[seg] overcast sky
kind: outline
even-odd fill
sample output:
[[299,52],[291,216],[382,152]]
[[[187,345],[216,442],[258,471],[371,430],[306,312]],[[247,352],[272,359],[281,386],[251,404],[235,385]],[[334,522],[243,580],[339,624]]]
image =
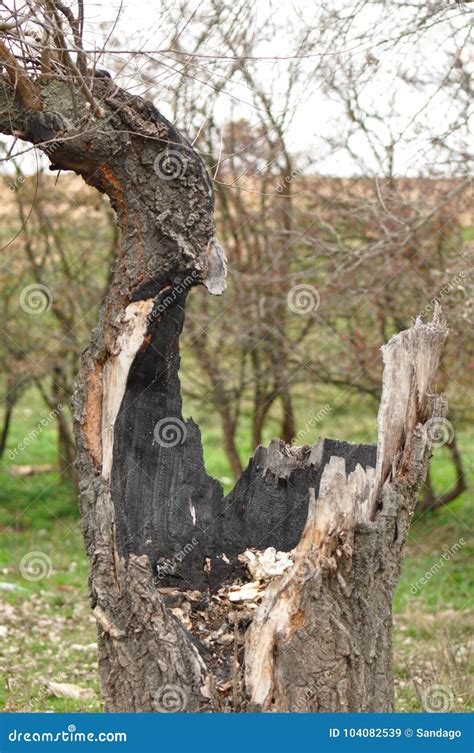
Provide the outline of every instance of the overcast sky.
[[[308,79],[292,106],[293,118],[288,130],[290,147],[296,152],[306,151],[315,161],[314,170],[325,174],[350,175],[361,170],[347,150],[328,146],[326,137],[337,133],[341,123],[341,105],[322,91],[320,79],[315,71],[320,60],[332,61],[335,52],[343,49],[356,66],[372,56],[375,62],[371,75],[362,88],[361,101],[374,117],[371,124],[383,144],[404,133],[404,144],[396,152],[396,173],[414,174],[429,164],[433,132],[442,134],[456,118],[454,99],[439,83],[447,66],[447,55],[453,46],[451,30],[444,24],[437,24],[421,38],[408,36],[396,47],[381,42],[395,38],[406,26],[406,18],[399,12],[389,14],[384,3],[370,3],[356,18],[342,48],[335,39],[333,48],[323,49],[304,63]],[[177,8],[174,3],[172,19],[163,14],[160,0],[136,0],[124,3],[86,0],[86,46],[91,50],[101,50],[113,40],[123,49],[135,51],[157,51],[165,49],[172,44],[171,21],[176,19]],[[248,6],[255,17],[255,28],[273,9],[282,30],[272,42],[256,39],[258,55],[283,58],[296,53],[293,40],[285,31],[290,22],[317,28],[321,12],[332,1],[297,0],[292,3],[273,3],[269,0],[256,0]],[[251,92],[244,81],[235,81],[226,88],[227,94],[221,97],[214,116],[222,123],[231,116],[244,117],[253,125],[257,120]],[[285,62],[269,59],[258,63],[258,75],[278,107],[284,96]],[[152,94],[155,105],[173,121],[173,96],[170,89],[180,74],[163,67],[156,75]],[[185,50],[199,15],[212,13],[208,0],[190,0],[188,13],[180,18],[182,34],[180,41]],[[369,170],[376,167],[365,138],[356,136],[350,141],[351,150]],[[421,91],[402,83],[397,73],[416,69],[426,78],[434,78]],[[200,61],[200,67],[192,70],[202,80],[201,93],[205,97],[208,80],[205,68],[212,65],[210,61]],[[146,93],[146,86],[129,77],[126,70],[118,82],[130,86],[137,93]],[[453,14],[452,22],[459,30],[459,40],[465,40],[466,20]],[[135,60],[145,76],[152,67],[141,57]],[[211,56],[221,54],[211,38],[205,52]],[[111,67],[111,58],[105,57],[99,66]],[[472,56],[466,45],[461,54]],[[364,4],[354,0],[354,9]],[[196,127],[205,127],[205,117]]]

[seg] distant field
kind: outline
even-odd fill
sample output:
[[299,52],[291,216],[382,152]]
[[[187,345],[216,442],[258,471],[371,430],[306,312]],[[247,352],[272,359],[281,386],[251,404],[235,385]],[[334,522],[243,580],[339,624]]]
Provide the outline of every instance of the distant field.
[[[96,640],[95,622],[89,611],[87,593],[87,569],[76,502],[68,482],[52,473],[23,478],[9,475],[7,455],[0,476],[0,523],[2,527],[0,557],[0,581],[4,584],[15,584],[25,590],[17,592],[0,591],[0,665],[2,676],[0,695],[2,706],[13,711],[101,711],[94,644]],[[469,492],[465,492],[456,502],[440,511],[426,515],[412,525],[403,575],[395,597],[395,658],[397,711],[421,711],[422,701],[434,686],[441,686],[441,698],[447,698],[452,711],[472,710],[472,685],[469,680],[469,667],[473,654],[471,598],[474,555],[469,529],[472,519]],[[313,442],[318,434],[359,441],[373,441],[375,434],[375,407],[352,402],[342,410],[329,415],[305,437],[304,442]],[[228,488],[231,484],[228,466],[221,452],[218,421],[203,407],[185,402],[186,411],[201,423],[208,470]],[[55,426],[51,423],[14,459],[17,464],[55,463],[56,437]],[[41,419],[41,405],[33,391],[24,396],[14,422],[9,447],[17,447]],[[18,571],[22,557],[33,551],[40,552],[51,559],[52,571],[49,577],[38,582],[26,582]],[[73,683],[92,691],[90,698],[78,700],[59,699],[51,696],[45,684],[49,681]],[[454,476],[445,448],[436,449],[433,477],[439,488],[447,486]],[[472,492],[474,433],[459,432],[458,440],[469,476]],[[248,454],[245,430],[239,438],[243,456]],[[318,395],[318,407],[328,399],[328,395]],[[304,425],[304,411],[299,411],[299,426]],[[270,438],[276,425],[269,428],[266,439]]]

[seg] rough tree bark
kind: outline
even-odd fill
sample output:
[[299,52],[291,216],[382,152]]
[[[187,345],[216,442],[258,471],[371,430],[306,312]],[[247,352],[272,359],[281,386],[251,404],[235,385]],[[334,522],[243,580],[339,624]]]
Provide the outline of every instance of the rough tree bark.
[[404,543],[430,453],[429,423],[445,414],[445,402],[429,391],[447,331],[438,311],[431,325],[421,323],[393,338],[384,350],[385,368],[377,447],[325,439],[310,447],[291,448],[278,440],[257,449],[234,489],[225,499],[220,484],[205,473],[199,428],[182,417],[179,378],[179,336],[183,326],[185,300],[192,286],[204,283],[212,293],[222,293],[226,266],[214,233],[212,187],[199,156],[152,105],[117,88],[104,76],[93,81],[93,93],[100,107],[91,108],[77,91],[73,103],[69,87],[53,79],[40,87],[38,97],[22,98],[5,77],[0,88],[0,130],[41,146],[57,169],[73,170],[109,197],[121,228],[121,248],[99,322],[83,359],[74,400],[82,522],[90,569],[90,600],[98,625],[100,681],[107,711],[207,711],[211,710],[318,711],[385,711],[393,709],[391,598],[401,568]]

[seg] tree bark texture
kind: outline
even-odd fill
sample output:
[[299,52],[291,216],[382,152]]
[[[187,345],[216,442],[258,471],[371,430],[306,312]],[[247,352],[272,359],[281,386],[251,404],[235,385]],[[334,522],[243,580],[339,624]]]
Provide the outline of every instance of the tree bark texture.
[[200,157],[152,105],[115,87],[108,78],[96,78],[92,88],[104,117],[96,117],[77,91],[75,104],[66,85],[53,80],[40,88],[41,109],[26,107],[5,78],[0,88],[0,128],[42,147],[56,169],[73,170],[110,197],[121,231],[121,246],[99,322],[84,357],[73,402],[78,453],[81,516],[90,568],[90,600],[98,627],[100,681],[107,711],[391,711],[393,706],[391,599],[400,571],[407,532],[430,455],[429,424],[445,414],[445,399],[431,395],[431,386],[447,331],[438,310],[431,325],[421,323],[393,338],[384,350],[385,367],[377,446],[357,445],[326,438],[312,447],[292,447],[277,439],[267,448],[258,447],[232,492],[226,498],[218,482],[206,474],[198,425],[183,418],[179,378],[179,342],[186,298],[193,286],[202,283],[213,293],[224,292],[225,261],[213,228],[213,189]]

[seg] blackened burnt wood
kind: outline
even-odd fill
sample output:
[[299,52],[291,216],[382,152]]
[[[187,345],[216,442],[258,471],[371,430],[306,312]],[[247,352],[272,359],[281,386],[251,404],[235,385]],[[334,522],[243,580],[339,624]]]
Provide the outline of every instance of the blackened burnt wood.
[[[288,448],[278,439],[268,449],[259,448],[232,492],[225,498],[220,484],[206,473],[199,429],[193,420],[183,420],[178,373],[179,363],[178,340],[184,313],[180,303],[157,323],[153,323],[146,349],[138,353],[130,369],[125,393],[115,425],[112,478],[113,499],[116,515],[118,549],[122,556],[147,554],[154,571],[161,561],[170,559],[193,543],[191,549],[173,571],[163,577],[163,585],[177,584],[187,588],[217,587],[227,577],[242,569],[236,557],[247,548],[264,548],[271,546],[287,552],[298,543],[307,518],[309,488],[318,490],[322,470],[332,454],[344,458],[349,472],[359,464],[375,468],[376,447],[326,440],[313,448]],[[167,429],[171,432],[167,443],[165,434]]]
[[[258,449],[231,494],[224,498],[219,484],[205,473],[199,428],[183,418],[179,381],[179,336],[183,327],[185,299],[199,283],[215,294],[224,291],[225,259],[214,234],[212,185],[199,154],[150,103],[115,86],[106,76],[93,81],[94,106],[58,79],[35,84],[35,98],[25,96],[25,86],[14,88],[9,78],[0,75],[0,131],[35,144],[48,155],[53,169],[72,170],[109,197],[121,229],[121,246],[99,321],[83,358],[74,401],[82,523],[88,559],[91,606],[98,625],[99,674],[106,710],[124,712],[242,710],[285,711],[393,711],[391,604],[402,563],[405,540],[431,450],[432,424],[445,416],[446,402],[431,391],[447,329],[437,308],[431,325],[420,322],[393,338],[384,349],[384,375],[376,448],[323,439],[313,447],[288,447],[278,440]],[[255,579],[244,567],[242,551],[244,556],[279,565]],[[199,630],[199,614],[215,619],[205,645]],[[235,606],[240,597],[255,600],[245,614]],[[187,593],[193,604],[192,611],[170,605],[183,604]]]

